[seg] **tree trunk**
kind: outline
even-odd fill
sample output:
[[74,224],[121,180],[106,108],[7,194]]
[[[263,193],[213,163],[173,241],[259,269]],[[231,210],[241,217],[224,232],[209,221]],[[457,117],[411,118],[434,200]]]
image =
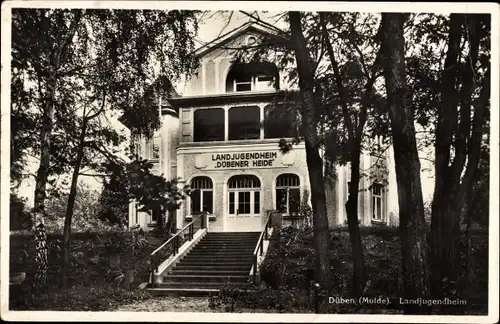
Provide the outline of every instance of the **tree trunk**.
[[[349,140],[351,144],[350,148],[351,172],[351,182],[348,199],[346,203],[346,209],[349,233],[353,260],[353,296],[358,297],[362,294],[366,281],[367,276],[363,253],[363,249],[358,219],[358,207],[359,191],[360,169],[361,145],[363,138],[363,130],[365,126],[368,108],[373,91],[374,77],[369,75],[365,75],[368,79],[365,88],[365,93],[363,97],[361,110],[353,119],[358,119],[358,125],[354,124],[349,113],[347,93],[342,80],[342,76],[333,49],[326,26],[325,19],[325,12],[320,14],[320,22],[322,29],[323,40],[326,45],[326,50],[330,59],[335,78],[335,82],[338,89],[343,118],[346,126]],[[378,65],[379,53],[373,66],[374,70]]]
[[71,182],[71,186],[67,206],[63,234],[62,256],[61,275],[61,286],[66,286],[67,278],[67,272],[70,263],[69,259],[70,251],[70,240],[72,219],[77,192],[78,178],[82,161],[84,156],[85,140],[87,125],[87,120],[85,116],[85,109],[84,111],[82,121],[82,128],[79,140],[79,145]]
[[[53,125],[54,104],[57,81],[57,73],[61,63],[61,57],[66,51],[68,46],[76,32],[77,28],[82,16],[82,10],[77,10],[69,28],[68,33],[61,43],[56,45],[54,51],[51,56],[51,60],[48,67],[47,90],[44,100],[43,115],[43,122],[40,146],[41,150],[40,159],[40,165],[37,172],[34,199],[35,230],[34,241],[36,250],[35,261],[37,268],[34,278],[34,286],[39,288],[45,286],[48,266],[48,260],[47,237],[44,223],[46,190],[50,164],[50,156],[51,136]],[[39,82],[43,78],[39,75]]]
[[358,209],[359,189],[360,171],[359,167],[360,155],[359,149],[353,149],[351,164],[351,179],[349,189],[349,195],[346,204],[346,209],[349,233],[353,260],[353,296],[358,297],[362,294],[366,281],[367,275],[364,260],[363,250],[358,218]]
[[330,242],[328,222],[326,207],[325,187],[323,173],[323,162],[319,153],[320,144],[317,133],[317,121],[315,117],[315,110],[313,92],[313,73],[310,59],[304,36],[302,32],[301,20],[301,16],[299,12],[289,12],[292,39],[295,44],[295,56],[297,63],[299,78],[300,94],[302,103],[301,112],[306,153],[306,157],[311,189],[311,196],[315,237],[316,253],[316,279],[320,286],[320,295],[324,297],[319,308],[319,312],[326,312],[327,303],[326,301],[330,291],[330,259],[329,255],[330,249]]
[[[432,248],[432,292],[433,298],[438,299],[445,297],[459,297],[461,284],[459,282],[461,266],[460,257],[460,216],[468,190],[477,168],[480,158],[482,137],[487,103],[489,99],[489,69],[486,70],[478,103],[475,103],[474,115],[471,122],[471,115],[472,95],[476,89],[474,83],[479,47],[479,29],[482,19],[480,15],[474,15],[452,14],[450,18],[450,29],[448,39],[448,48],[442,76],[441,102],[438,109],[435,150],[435,184],[432,208],[431,230]],[[463,37],[467,37],[469,44],[469,49],[464,64],[460,63],[460,43]],[[455,313],[463,309],[451,306],[443,306],[442,311]],[[463,36],[464,26],[467,31]]]
[[[442,278],[449,276],[445,279],[456,283],[457,276],[452,274],[457,270],[452,262],[443,262],[445,255],[451,255],[456,253],[457,247],[455,243],[448,240],[459,238],[459,229],[456,225],[459,218],[456,218],[453,210],[454,198],[457,193],[456,183],[452,180],[449,166],[450,160],[450,152],[453,135],[453,129],[457,122],[457,116],[458,92],[457,88],[458,60],[460,50],[461,32],[462,24],[458,14],[451,14],[450,19],[450,29],[448,39],[448,48],[442,76],[442,101],[438,109],[438,114],[436,130],[435,153],[435,184],[431,217],[432,261],[431,265],[432,281],[432,294],[434,298],[441,298],[444,294]],[[448,271],[443,268],[445,263],[447,267],[452,267]],[[445,277],[443,271],[448,273]]]
[[[382,49],[384,56],[384,71],[387,93],[387,98],[391,123],[395,160],[396,178],[397,182],[400,225],[400,236],[402,244],[402,255],[404,290],[404,297],[410,299],[422,298],[427,300],[429,296],[429,283],[427,230],[425,221],[420,174],[420,164],[416,142],[412,107],[410,105],[410,99],[405,80],[405,55],[404,51],[405,41],[403,31],[405,15],[397,13],[382,13]],[[416,305],[405,304],[404,310],[406,314],[420,314],[429,312],[429,308]]]
[[37,172],[34,199],[34,216],[35,220],[34,225],[35,261],[37,267],[34,278],[34,286],[37,288],[43,288],[46,284],[46,278],[48,266],[48,258],[47,237],[44,223],[45,211],[46,188],[48,177],[50,162],[50,156],[51,134],[53,126],[54,102],[56,79],[55,72],[49,74],[48,88],[43,109],[43,125],[41,133],[41,141],[40,145],[41,149],[40,164]]

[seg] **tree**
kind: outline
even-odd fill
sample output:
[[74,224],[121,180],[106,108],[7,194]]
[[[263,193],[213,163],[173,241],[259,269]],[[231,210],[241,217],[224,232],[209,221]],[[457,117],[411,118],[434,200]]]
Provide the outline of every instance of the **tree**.
[[[319,153],[320,143],[317,132],[318,126],[317,114],[315,110],[314,89],[314,73],[308,48],[303,34],[301,16],[301,12],[288,12],[290,24],[291,38],[294,43],[294,51],[297,67],[300,91],[300,97],[302,105],[300,112],[302,119],[302,126],[306,152],[306,157],[311,188],[311,195],[313,214],[313,222],[315,234],[316,254],[317,261],[316,276],[321,288],[325,290],[327,297],[330,290],[330,270],[330,261],[329,256],[330,244],[328,220],[326,212],[326,203],[325,188],[323,174],[323,162]],[[324,301],[322,301],[322,307],[319,311],[324,311]]]
[[[333,74],[329,76],[333,81],[329,88],[336,92],[332,92],[325,89],[325,93],[334,95],[332,99],[323,98],[324,103],[331,105],[330,109],[335,111],[338,107],[341,112],[346,131],[346,140],[341,144],[336,138],[331,145],[330,152],[341,145],[350,164],[351,174],[348,199],[346,203],[346,208],[353,260],[353,295],[358,296],[362,293],[367,275],[363,255],[361,237],[358,221],[358,205],[360,173],[360,159],[363,146],[365,128],[374,100],[375,89],[374,85],[380,74],[379,57],[374,55],[377,51],[375,41],[371,35],[362,34],[362,30],[371,30],[365,26],[371,24],[374,17],[366,17],[362,23],[357,23],[361,18],[358,13],[350,14],[344,14],[320,12],[319,17],[323,38]],[[340,67],[333,48],[329,29],[327,25],[327,20],[334,24],[334,32],[340,34],[338,38],[344,41],[340,46],[346,46],[350,51],[346,51],[347,61]],[[361,46],[374,48],[370,54],[362,53]],[[339,155],[333,154],[334,158]]]
[[435,136],[435,183],[431,224],[432,256],[432,285],[434,297],[439,298],[449,295],[455,296],[459,294],[460,260],[460,215],[467,194],[471,192],[480,159],[489,110],[490,88],[490,15],[479,15],[451,14],[449,21],[449,27],[447,43],[448,47],[440,79],[439,96],[436,115]]
[[[196,27],[195,13],[191,11],[115,10],[90,10],[14,9],[13,14],[13,75],[18,75],[17,81],[22,85],[14,88],[13,96],[27,99],[23,103],[24,111],[41,109],[40,140],[33,148],[40,156],[40,165],[37,175],[34,212],[36,217],[37,271],[36,282],[44,283],[47,266],[45,235],[43,222],[47,183],[51,173],[66,171],[72,168],[74,176],[78,175],[86,147],[90,147],[108,158],[112,155],[101,145],[86,140],[92,131],[89,127],[91,119],[96,118],[105,109],[81,112],[76,106],[81,100],[95,104],[102,101],[102,107],[122,111],[125,119],[131,121],[130,126],[133,133],[149,134],[160,125],[156,108],[150,104],[150,98],[144,98],[144,92],[160,74],[172,81],[196,65],[189,53],[193,48],[192,34]],[[64,245],[64,255],[68,254],[72,207],[71,201],[68,206]],[[68,140],[53,136],[54,124],[62,130]],[[95,132],[102,138],[117,137],[99,127]],[[76,140],[75,151],[65,150],[65,145]],[[89,165],[95,169],[97,163],[93,162]],[[73,176],[72,185],[78,183]],[[69,200],[74,200],[74,190]]]
[[114,197],[125,197],[119,199],[128,203],[133,200],[139,205],[138,211],[149,212],[156,209],[164,212],[172,212],[180,208],[182,202],[190,192],[190,187],[186,185],[180,186],[180,179],[173,179],[168,181],[161,175],[156,175],[152,173],[153,164],[147,160],[141,159],[137,159],[127,163],[104,163],[102,171],[109,175],[109,179],[105,181],[104,188],[110,191]]
[[[405,14],[395,13],[383,13],[382,17],[380,39],[383,56],[385,80],[395,159],[396,177],[398,188],[398,196],[403,273],[404,291],[404,297],[413,299],[420,297],[425,299],[429,297],[429,282],[427,228],[425,221],[420,175],[420,165],[415,134],[413,111],[405,77],[405,40],[403,32],[403,27],[406,19]],[[426,307],[411,305],[406,304],[405,313],[416,314],[429,311]]]

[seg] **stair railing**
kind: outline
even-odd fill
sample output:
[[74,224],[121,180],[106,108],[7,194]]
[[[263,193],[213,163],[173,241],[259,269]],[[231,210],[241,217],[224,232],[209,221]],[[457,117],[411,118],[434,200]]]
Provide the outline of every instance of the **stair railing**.
[[257,282],[258,257],[263,255],[264,244],[264,240],[268,240],[269,238],[268,230],[270,225],[271,216],[275,211],[276,210],[272,210],[265,212],[267,213],[263,231],[262,231],[260,235],[253,253],[253,283],[256,284]]
[[171,256],[179,253],[179,249],[184,243],[193,239],[195,232],[195,223],[199,222],[200,226],[199,229],[206,229],[208,222],[208,213],[203,212],[196,216],[194,214],[192,221],[185,226],[176,233],[160,246],[151,253],[149,257],[150,261],[150,268],[149,283],[150,287],[153,283],[154,277],[154,273],[158,271],[160,264]]

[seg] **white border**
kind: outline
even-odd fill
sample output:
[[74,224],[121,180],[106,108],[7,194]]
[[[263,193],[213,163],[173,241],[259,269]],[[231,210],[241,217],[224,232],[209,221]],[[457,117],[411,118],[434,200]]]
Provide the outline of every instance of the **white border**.
[[[492,14],[491,41],[492,90],[491,95],[491,161],[490,167],[492,171],[499,170],[499,128],[499,95],[498,91],[499,77],[499,6],[495,3],[444,3],[362,2],[286,2],[282,1],[264,2],[243,1],[239,2],[213,1],[170,1],[166,2],[148,1],[34,1],[6,1],[2,3],[2,38],[1,105],[2,109],[1,134],[1,220],[2,235],[1,236],[1,283],[7,283],[9,279],[7,274],[9,245],[8,222],[9,176],[10,154],[10,118],[8,118],[10,109],[10,32],[10,9],[14,7],[35,8],[35,7],[66,8],[166,9],[231,10],[257,10],[279,11],[292,10],[309,11],[313,10],[330,11],[393,12],[429,12],[445,14],[452,12],[475,13],[488,13]],[[497,200],[490,199],[489,272],[489,316],[417,316],[395,315],[352,315],[278,314],[247,314],[225,313],[174,313],[90,312],[56,312],[44,311],[8,312],[8,286],[3,284],[1,288],[1,317],[6,320],[45,321],[49,320],[58,321],[160,321],[164,320],[189,322],[199,320],[207,322],[259,322],[263,321],[284,322],[379,322],[462,323],[493,323],[498,321],[498,207]],[[499,187],[498,174],[491,172],[490,194],[493,198],[498,195]]]

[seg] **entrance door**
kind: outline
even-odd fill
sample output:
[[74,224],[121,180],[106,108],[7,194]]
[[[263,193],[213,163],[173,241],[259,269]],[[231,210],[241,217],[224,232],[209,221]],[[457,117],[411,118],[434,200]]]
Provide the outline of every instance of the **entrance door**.
[[228,186],[228,204],[227,208],[228,214],[227,227],[227,231],[261,231],[261,225],[260,182],[257,177],[250,175],[244,175],[240,176],[235,176],[229,179]]

